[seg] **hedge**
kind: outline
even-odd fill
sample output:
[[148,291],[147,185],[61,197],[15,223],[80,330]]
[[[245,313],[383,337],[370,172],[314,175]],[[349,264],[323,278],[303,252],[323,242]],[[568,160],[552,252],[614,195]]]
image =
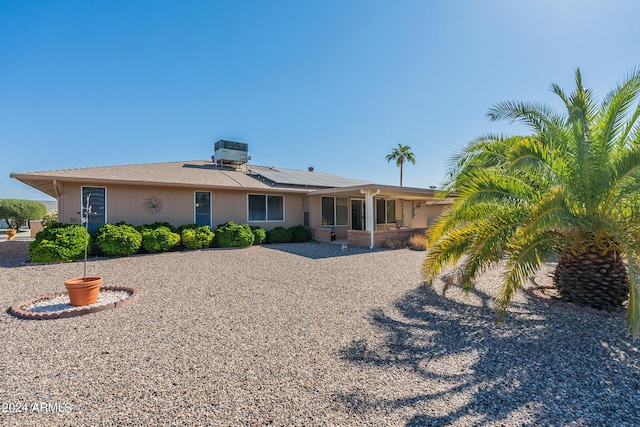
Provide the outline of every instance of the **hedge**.
[[226,223],[218,225],[218,226],[215,232],[215,238],[216,242],[219,247],[242,247],[251,246],[255,239],[254,234],[248,224],[242,225],[235,224],[232,220]]
[[266,232],[263,227],[255,226],[250,226],[250,228],[254,236],[254,240],[253,245],[259,245],[263,243],[266,239]]
[[267,243],[292,243],[292,236],[290,230],[280,226],[279,226],[272,229],[267,232]]
[[55,223],[37,233],[35,239],[29,246],[29,254],[32,262],[41,263],[71,261],[84,258],[85,245],[90,241],[90,237],[84,227],[80,225]]
[[180,227],[181,231],[181,241],[184,247],[191,250],[207,248],[211,245],[214,235],[209,226],[200,226],[196,224],[192,224]]
[[168,227],[163,226],[159,226],[156,228],[147,228],[142,230],[142,246],[146,251],[151,253],[166,252],[180,243],[180,235],[171,231]]
[[296,225],[298,226],[291,227],[289,230],[291,234],[291,241],[294,243],[300,243],[309,242],[311,239],[311,234],[305,226],[301,225]]
[[96,235],[96,242],[98,247],[103,254],[109,256],[128,256],[138,252],[142,243],[142,234],[133,227],[126,224],[115,225],[109,224],[105,224],[98,229]]

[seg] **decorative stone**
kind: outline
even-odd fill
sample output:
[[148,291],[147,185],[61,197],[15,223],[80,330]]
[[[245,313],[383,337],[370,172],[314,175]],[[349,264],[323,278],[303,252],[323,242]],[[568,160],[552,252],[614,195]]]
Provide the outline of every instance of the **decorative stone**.
[[[105,301],[99,297],[98,302],[87,306],[74,307],[67,303],[69,300],[67,292],[59,292],[41,295],[36,297],[14,303],[9,309],[9,312],[15,316],[26,319],[40,320],[73,317],[126,306],[138,298],[139,294],[138,288],[118,286],[106,286],[101,288],[100,293],[103,295],[107,293],[121,292],[123,297],[109,298]],[[48,301],[51,303],[47,305],[40,304],[44,301]],[[44,309],[37,309],[44,306]]]

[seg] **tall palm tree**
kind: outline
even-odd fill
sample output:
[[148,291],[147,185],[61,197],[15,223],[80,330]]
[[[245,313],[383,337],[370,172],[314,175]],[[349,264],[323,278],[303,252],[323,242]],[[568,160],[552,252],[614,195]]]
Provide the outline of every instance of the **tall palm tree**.
[[459,263],[453,280],[467,290],[472,289],[474,277],[482,271],[503,261],[504,274],[496,303],[501,321],[512,296],[527,278],[535,272],[543,261],[558,258],[553,280],[563,299],[599,309],[616,310],[628,299],[627,326],[635,339],[638,334],[640,319],[640,107],[637,102],[640,90],[640,69],[634,70],[598,104],[591,91],[583,86],[579,68],[575,73],[576,89],[568,95],[556,84],[551,85],[551,91],[560,98],[566,111],[560,114],[546,105],[524,102],[506,102],[495,105],[488,113],[489,119],[523,123],[531,129],[531,135],[510,137],[488,135],[471,142],[452,158],[447,189],[456,191],[458,196],[453,205],[430,230],[429,242],[434,242],[427,255],[422,271],[426,280],[430,282],[449,263]]
[[416,161],[415,156],[412,152],[410,146],[406,145],[398,144],[397,148],[393,148],[392,152],[386,156],[386,160],[389,162],[395,159],[396,165],[400,167],[400,186],[402,186],[403,176],[403,165],[405,161],[409,161],[414,165]]

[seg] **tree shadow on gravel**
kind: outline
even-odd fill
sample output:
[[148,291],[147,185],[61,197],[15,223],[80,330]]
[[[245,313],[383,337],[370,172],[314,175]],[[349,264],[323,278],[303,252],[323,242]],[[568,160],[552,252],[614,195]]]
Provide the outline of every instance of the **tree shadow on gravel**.
[[336,401],[348,411],[359,413],[406,410],[415,411],[407,426],[486,425],[612,425],[621,426],[640,425],[640,415],[636,409],[640,401],[640,349],[625,333],[624,321],[549,307],[538,301],[512,305],[503,325],[497,326],[491,296],[475,291],[470,294],[482,303],[476,306],[441,297],[432,287],[422,286],[408,293],[394,304],[399,314],[390,315],[381,310],[372,311],[370,321],[385,332],[383,342],[370,343],[367,339],[356,340],[342,350],[342,358],[364,367],[389,368],[390,375],[408,371],[408,380],[418,376],[417,386],[395,392],[406,397],[382,398],[360,388],[336,397]]
[[29,254],[28,250],[30,241],[7,241],[3,242],[0,242],[0,267],[7,268],[11,268],[24,266],[29,260]]
[[350,246],[343,251],[341,244],[329,243],[310,242],[308,243],[264,244],[264,248],[276,250],[312,259],[320,259],[347,256],[381,251],[388,249],[378,248],[371,249],[364,247],[354,247]]

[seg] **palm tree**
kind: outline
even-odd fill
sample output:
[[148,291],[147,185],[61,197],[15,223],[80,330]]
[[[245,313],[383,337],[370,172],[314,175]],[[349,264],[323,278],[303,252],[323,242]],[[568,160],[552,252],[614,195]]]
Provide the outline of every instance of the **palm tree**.
[[411,152],[411,148],[410,146],[398,144],[398,147],[394,148],[391,153],[386,156],[386,160],[389,162],[395,159],[396,165],[400,167],[400,186],[402,186],[403,169],[403,165],[405,160],[415,164],[415,155]]
[[584,88],[579,68],[575,73],[576,89],[568,95],[557,85],[551,85],[551,91],[560,98],[566,111],[562,114],[543,104],[520,102],[506,102],[495,105],[488,113],[489,119],[523,123],[531,129],[532,135],[509,137],[487,135],[471,142],[452,158],[447,188],[459,195],[453,205],[429,231],[429,241],[434,243],[427,254],[422,271],[426,280],[431,281],[448,263],[459,263],[452,280],[467,290],[472,289],[474,277],[485,269],[500,264],[505,271],[496,301],[500,322],[513,295],[544,261],[558,258],[553,280],[563,299],[599,309],[618,310],[628,298],[627,319],[629,331],[637,338],[640,322],[640,107],[637,102],[640,90],[640,69],[634,70],[598,104],[590,90]]

